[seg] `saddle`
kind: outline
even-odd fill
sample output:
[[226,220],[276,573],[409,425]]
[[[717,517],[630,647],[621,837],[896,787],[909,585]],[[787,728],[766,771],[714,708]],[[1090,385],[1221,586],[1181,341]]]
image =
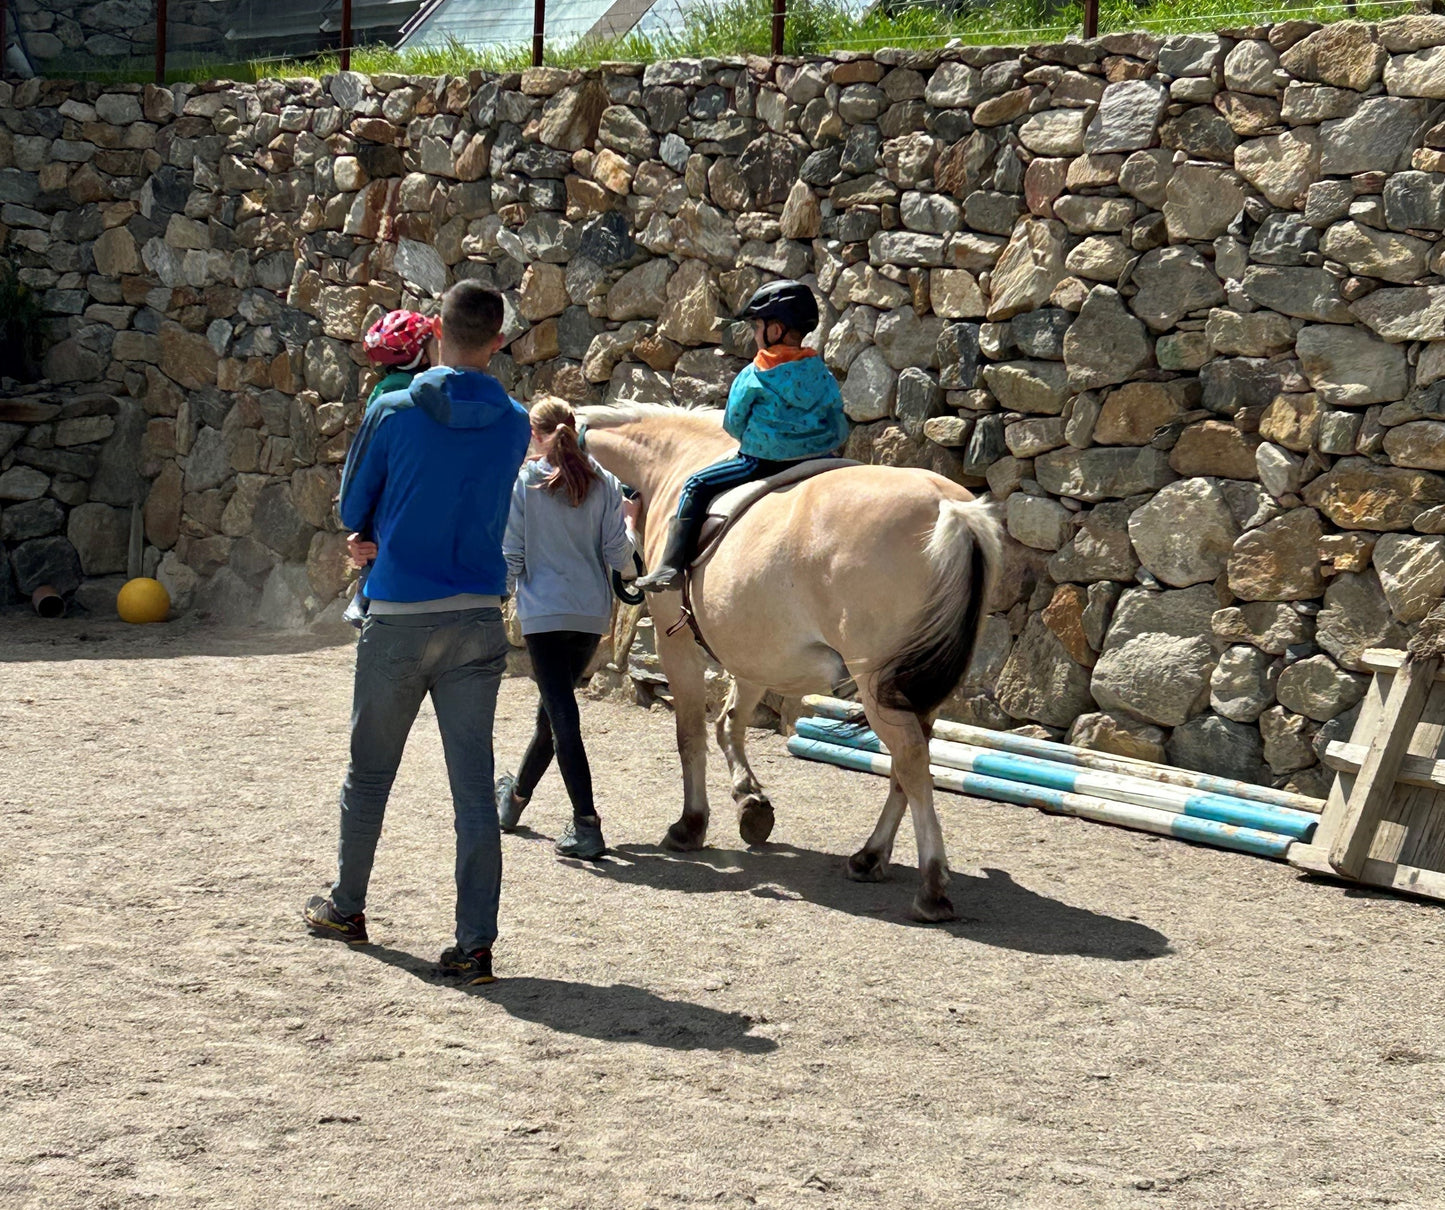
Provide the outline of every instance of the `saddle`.
[[802,461],[771,476],[743,484],[719,495],[711,502],[699,537],[697,550],[684,571],[681,590],[682,604],[679,618],[665,631],[668,636],[675,635],[684,625],[690,629],[696,642],[714,662],[721,663],[702,635],[692,608],[692,574],[713,556],[721,542],[751,506],[774,492],[786,491],[801,482],[831,470],[860,465],[857,461],[843,458],[818,458]]
[[689,571],[706,563],[712,556],[723,539],[750,507],[767,495],[786,490],[801,482],[830,470],[859,465],[855,460],[840,458],[819,458],[802,461],[771,476],[742,484],[718,495],[710,504],[698,541],[697,549],[689,564]]

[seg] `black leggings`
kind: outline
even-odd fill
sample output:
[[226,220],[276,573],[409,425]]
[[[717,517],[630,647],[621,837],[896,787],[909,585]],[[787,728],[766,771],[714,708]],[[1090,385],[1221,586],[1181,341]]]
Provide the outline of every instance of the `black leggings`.
[[535,732],[519,767],[514,794],[521,800],[529,799],[555,755],[576,818],[596,815],[590,769],[582,738],[575,688],[600,644],[600,635],[567,631],[556,631],[525,636],[540,697]]

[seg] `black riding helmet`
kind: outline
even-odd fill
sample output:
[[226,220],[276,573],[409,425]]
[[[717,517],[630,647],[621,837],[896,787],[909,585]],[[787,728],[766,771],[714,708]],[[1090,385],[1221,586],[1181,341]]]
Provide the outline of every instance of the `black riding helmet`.
[[780,280],[763,286],[755,292],[738,317],[742,321],[762,320],[776,322],[806,335],[819,325],[819,312],[816,300],[810,288],[802,283],[791,280]]

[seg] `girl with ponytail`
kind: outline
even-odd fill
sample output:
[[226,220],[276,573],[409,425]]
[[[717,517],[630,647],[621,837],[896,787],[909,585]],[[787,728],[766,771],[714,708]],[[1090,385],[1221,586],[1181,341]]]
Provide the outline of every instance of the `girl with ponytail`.
[[515,776],[503,775],[495,787],[502,830],[515,831],[526,804],[555,755],[574,812],[556,847],[560,855],[591,859],[602,857],[606,847],[593,797],[590,769],[581,735],[575,689],[610,625],[612,596],[608,569],[627,570],[634,550],[625,521],[621,484],[580,449],[576,418],[569,403],[545,396],[530,408],[534,456],[523,465],[515,484],[503,548],[514,589],[517,613],[539,691],[540,702],[534,735]]

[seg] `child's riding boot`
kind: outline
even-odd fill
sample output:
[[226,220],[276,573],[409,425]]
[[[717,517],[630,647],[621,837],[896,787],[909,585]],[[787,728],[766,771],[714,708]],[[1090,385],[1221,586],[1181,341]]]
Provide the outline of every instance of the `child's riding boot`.
[[687,521],[675,518],[670,520],[662,558],[660,565],[648,574],[634,581],[634,587],[649,592],[671,591],[680,588],[683,574],[688,564],[692,542],[691,526]]

